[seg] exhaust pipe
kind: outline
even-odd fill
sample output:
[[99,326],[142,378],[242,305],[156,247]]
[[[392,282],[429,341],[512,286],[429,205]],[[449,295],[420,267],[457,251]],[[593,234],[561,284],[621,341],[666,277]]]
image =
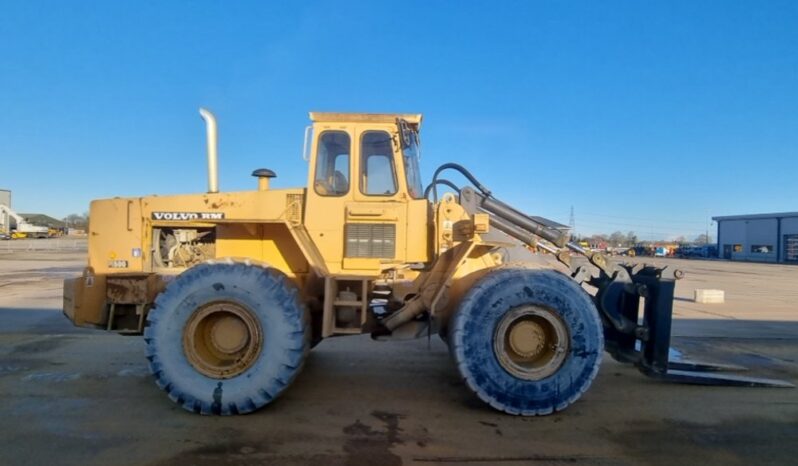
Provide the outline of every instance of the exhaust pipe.
[[217,151],[218,137],[216,119],[212,112],[204,108],[200,108],[199,113],[206,123],[207,141],[208,169],[208,193],[218,193],[218,155]]

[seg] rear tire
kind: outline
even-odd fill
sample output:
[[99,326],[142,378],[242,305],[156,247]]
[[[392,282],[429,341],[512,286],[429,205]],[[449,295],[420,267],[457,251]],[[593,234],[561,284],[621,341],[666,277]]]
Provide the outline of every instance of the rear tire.
[[511,414],[528,416],[550,414],[564,409],[579,398],[590,386],[599,369],[603,350],[603,334],[601,321],[590,296],[570,278],[555,270],[501,269],[487,274],[465,295],[449,327],[449,344],[459,372],[469,388],[481,399],[496,409]]
[[203,414],[231,415],[252,412],[273,401],[291,384],[301,370],[310,346],[310,332],[308,315],[295,286],[279,271],[251,263],[227,260],[196,265],[179,276],[156,298],[155,306],[149,314],[144,334],[149,367],[159,387],[186,410]]

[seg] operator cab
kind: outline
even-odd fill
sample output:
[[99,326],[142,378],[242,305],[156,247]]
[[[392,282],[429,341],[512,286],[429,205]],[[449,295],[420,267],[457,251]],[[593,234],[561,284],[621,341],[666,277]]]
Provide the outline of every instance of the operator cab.
[[424,196],[419,169],[419,133],[422,116],[418,114],[312,113],[311,129],[305,225],[314,242],[318,243],[331,273],[370,273],[408,262],[426,262],[428,258],[428,232],[422,219],[427,219],[429,206]]

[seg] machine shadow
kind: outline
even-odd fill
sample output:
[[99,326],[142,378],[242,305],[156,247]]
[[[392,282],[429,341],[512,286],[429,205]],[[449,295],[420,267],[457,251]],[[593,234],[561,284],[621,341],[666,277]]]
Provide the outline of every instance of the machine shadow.
[[672,325],[672,337],[713,338],[721,338],[755,340],[770,340],[774,339],[785,340],[791,340],[798,344],[798,314],[795,320],[780,320],[728,319],[699,319],[674,317]]
[[0,333],[41,334],[39,335],[57,334],[105,333],[100,330],[76,327],[69,321],[60,308],[16,308],[0,307]]

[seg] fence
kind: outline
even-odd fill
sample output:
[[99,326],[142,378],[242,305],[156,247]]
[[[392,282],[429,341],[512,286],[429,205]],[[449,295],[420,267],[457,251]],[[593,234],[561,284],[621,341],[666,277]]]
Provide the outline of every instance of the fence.
[[64,237],[62,238],[34,239],[16,239],[0,241],[0,253],[5,253],[31,251],[83,251],[87,250],[87,238],[80,238]]

